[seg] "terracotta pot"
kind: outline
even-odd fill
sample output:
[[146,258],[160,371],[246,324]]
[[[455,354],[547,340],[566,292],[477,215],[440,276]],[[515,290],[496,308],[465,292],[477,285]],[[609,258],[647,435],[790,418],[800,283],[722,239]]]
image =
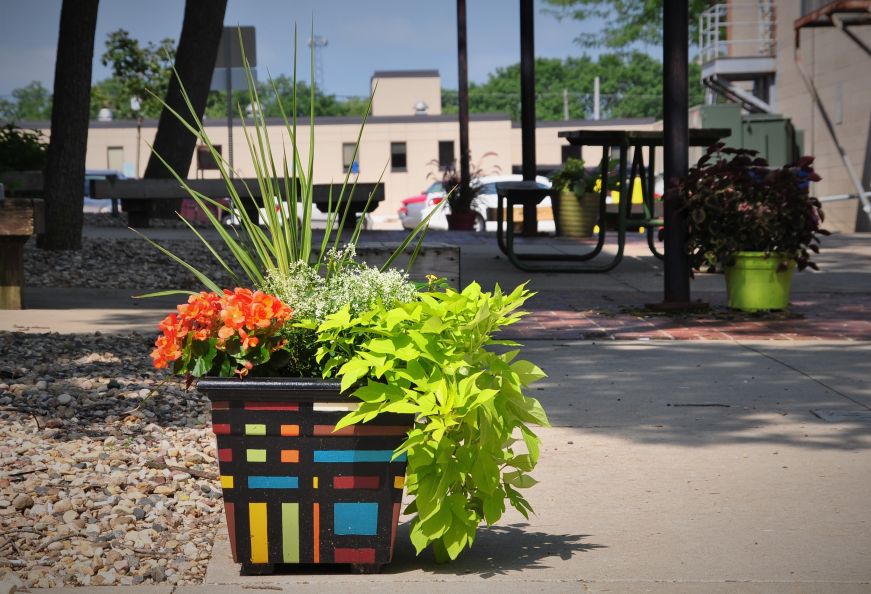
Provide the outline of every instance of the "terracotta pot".
[[467,212],[462,212],[446,214],[449,230],[464,231],[475,231],[475,223],[478,213],[472,211]]
[[372,573],[391,560],[405,479],[406,456],[391,461],[394,449],[403,442],[414,418],[409,415],[382,415],[368,423],[334,431],[335,425],[357,402],[340,393],[340,382],[315,379],[263,378],[259,379],[203,378],[196,387],[211,400],[226,518],[234,562],[241,563],[243,574],[270,573],[276,563],[350,564],[354,571]]

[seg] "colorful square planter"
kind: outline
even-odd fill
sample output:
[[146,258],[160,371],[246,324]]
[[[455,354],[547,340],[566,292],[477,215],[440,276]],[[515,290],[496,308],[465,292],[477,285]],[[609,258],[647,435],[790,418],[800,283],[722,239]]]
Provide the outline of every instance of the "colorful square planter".
[[260,378],[256,379],[204,378],[196,386],[211,400],[226,518],[234,561],[242,564],[242,573],[269,573],[276,564],[349,563],[355,571],[373,572],[391,560],[404,485],[406,464],[404,455],[391,462],[394,449],[402,443],[414,419],[409,415],[381,415],[371,422],[334,431],[336,423],[357,403],[340,392],[340,382],[314,379]]

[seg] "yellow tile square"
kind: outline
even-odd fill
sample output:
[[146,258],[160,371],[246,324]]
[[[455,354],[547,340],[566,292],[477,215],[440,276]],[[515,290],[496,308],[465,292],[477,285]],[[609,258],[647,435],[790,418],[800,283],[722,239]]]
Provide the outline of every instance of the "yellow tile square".
[[398,489],[402,489],[404,487],[405,481],[405,477],[403,476],[397,476],[395,477],[394,478],[394,488]]
[[313,489],[317,489],[318,487],[318,477],[313,477],[312,482],[313,480]]
[[230,489],[234,487],[234,477],[230,476],[222,475],[220,478],[220,482],[222,489]]

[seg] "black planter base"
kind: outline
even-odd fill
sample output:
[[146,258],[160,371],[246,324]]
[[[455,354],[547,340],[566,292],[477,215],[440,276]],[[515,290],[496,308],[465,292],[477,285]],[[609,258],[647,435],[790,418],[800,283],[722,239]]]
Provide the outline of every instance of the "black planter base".
[[336,425],[358,402],[339,392],[339,383],[325,380],[243,379],[201,379],[197,387],[211,399],[213,428],[216,437],[224,503],[233,559],[242,565],[242,575],[272,574],[276,564],[343,564],[356,573],[373,573],[391,560],[405,479],[405,455],[392,459],[394,450],[403,442],[414,418],[409,415],[381,415],[369,423],[334,430]]

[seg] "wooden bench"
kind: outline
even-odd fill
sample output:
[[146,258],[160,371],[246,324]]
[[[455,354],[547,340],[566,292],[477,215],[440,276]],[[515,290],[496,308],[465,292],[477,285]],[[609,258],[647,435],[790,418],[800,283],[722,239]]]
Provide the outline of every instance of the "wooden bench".
[[22,309],[21,289],[23,284],[23,246],[32,235],[44,232],[44,204],[41,199],[21,198],[4,198],[0,197],[0,309]]
[[[176,200],[191,197],[176,179],[108,179],[91,181],[90,196],[96,199],[121,199],[123,208],[128,214],[128,222],[131,227],[147,227],[149,223],[151,202],[157,200]],[[385,197],[384,183],[358,183],[351,198],[348,224],[352,225],[361,214],[374,210]],[[259,207],[262,203],[259,185],[256,178],[236,178],[231,181],[235,191],[244,200],[246,211],[254,220],[257,216]],[[215,199],[228,197],[228,190],[224,179],[195,179],[186,181],[190,188],[208,197]],[[313,202],[321,212],[327,212],[332,188],[334,203],[341,189],[341,185],[315,184],[313,188]],[[284,180],[276,180],[276,187],[284,188]],[[372,199],[367,211],[366,205],[371,193]]]

